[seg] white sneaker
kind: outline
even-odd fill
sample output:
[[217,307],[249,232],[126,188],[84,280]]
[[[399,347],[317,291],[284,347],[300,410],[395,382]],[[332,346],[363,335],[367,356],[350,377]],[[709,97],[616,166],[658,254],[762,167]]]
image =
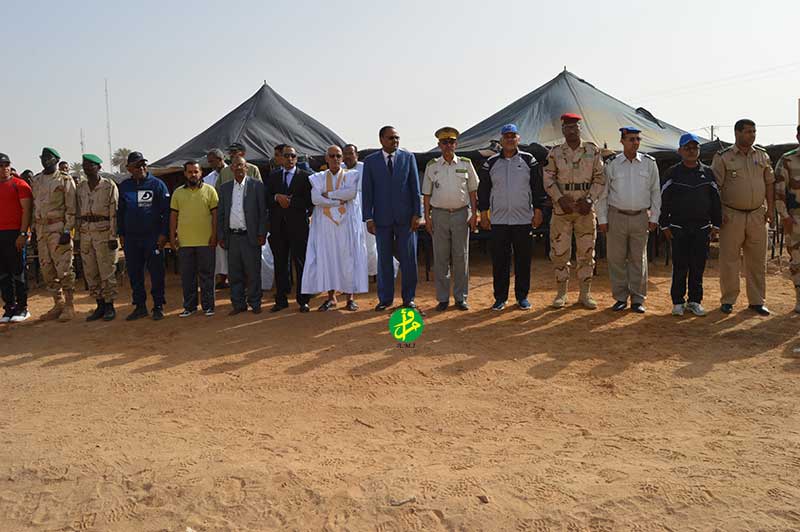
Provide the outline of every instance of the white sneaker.
[[13,311],[6,311],[0,318],[0,323],[9,323],[14,314]]
[[204,315],[207,317],[211,317],[215,315],[215,310],[213,309],[209,309],[204,311]]
[[31,316],[28,310],[26,309],[22,311],[17,311],[10,319],[11,323],[16,323],[21,322],[27,320]]
[[673,306],[672,313],[673,316],[682,316],[684,315],[685,305],[683,304],[677,304]]
[[194,310],[184,310],[179,314],[179,318],[184,318],[189,317],[196,313],[196,311]]
[[691,312],[696,316],[702,317],[707,315],[707,313],[700,303],[693,302],[689,302],[687,305],[687,309]]

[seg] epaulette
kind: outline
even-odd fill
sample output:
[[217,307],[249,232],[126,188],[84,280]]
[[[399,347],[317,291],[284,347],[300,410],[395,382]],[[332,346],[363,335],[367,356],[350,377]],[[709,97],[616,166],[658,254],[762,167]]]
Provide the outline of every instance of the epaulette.
[[426,163],[426,167],[436,163],[436,162],[438,159],[439,158],[435,158],[430,160],[429,160],[427,164]]
[[784,156],[788,156],[795,155],[799,153],[800,153],[800,147],[792,150],[788,151],[784,153]]
[[759,145],[755,145],[754,143],[753,148],[760,151],[767,153],[767,149]]
[[642,153],[643,158],[644,157],[652,160],[655,161],[655,158],[652,156],[648,154],[644,153]]
[[599,151],[599,148],[594,142],[586,140],[587,141],[583,141],[584,146],[585,145],[588,145]]
[[459,159],[465,161],[472,163],[470,162],[472,162],[470,158],[463,156],[459,156]]
[[614,159],[620,154],[616,153],[611,155],[606,159],[605,158],[605,162],[610,162],[614,160]]
[[734,146],[735,145],[731,145],[718,151],[717,154],[720,155],[721,155],[731,150]]

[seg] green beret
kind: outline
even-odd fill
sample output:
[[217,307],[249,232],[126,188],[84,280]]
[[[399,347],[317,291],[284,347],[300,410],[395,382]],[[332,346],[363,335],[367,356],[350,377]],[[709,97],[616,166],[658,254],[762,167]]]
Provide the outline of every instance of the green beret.
[[88,153],[82,155],[83,160],[84,160],[100,165],[102,164],[102,161],[97,155],[93,154],[88,154]]
[[52,154],[55,158],[61,159],[61,157],[58,151],[53,148],[49,147],[44,147],[42,150],[42,154],[44,154],[44,152],[48,152]]

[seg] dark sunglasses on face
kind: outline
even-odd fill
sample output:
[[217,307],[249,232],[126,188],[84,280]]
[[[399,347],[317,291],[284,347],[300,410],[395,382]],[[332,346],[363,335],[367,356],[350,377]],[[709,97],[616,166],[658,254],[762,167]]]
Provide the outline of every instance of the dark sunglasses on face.
[[457,140],[453,139],[444,139],[439,141],[442,144],[455,144]]
[[293,153],[286,153],[288,154],[283,154],[283,157],[291,159],[293,159],[297,158],[297,155]]
[[336,154],[328,154],[328,157],[333,158],[342,158],[342,154],[338,154],[338,153]]

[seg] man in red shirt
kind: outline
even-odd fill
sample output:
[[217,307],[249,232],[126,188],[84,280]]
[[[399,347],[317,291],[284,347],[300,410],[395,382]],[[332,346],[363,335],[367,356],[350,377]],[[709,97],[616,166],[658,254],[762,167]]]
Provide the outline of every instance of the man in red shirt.
[[32,211],[32,190],[25,181],[12,175],[10,158],[5,154],[0,152],[0,291],[5,304],[4,313],[0,319],[0,323],[19,322],[30,317],[27,307],[27,289],[24,270],[24,252],[28,237]]

